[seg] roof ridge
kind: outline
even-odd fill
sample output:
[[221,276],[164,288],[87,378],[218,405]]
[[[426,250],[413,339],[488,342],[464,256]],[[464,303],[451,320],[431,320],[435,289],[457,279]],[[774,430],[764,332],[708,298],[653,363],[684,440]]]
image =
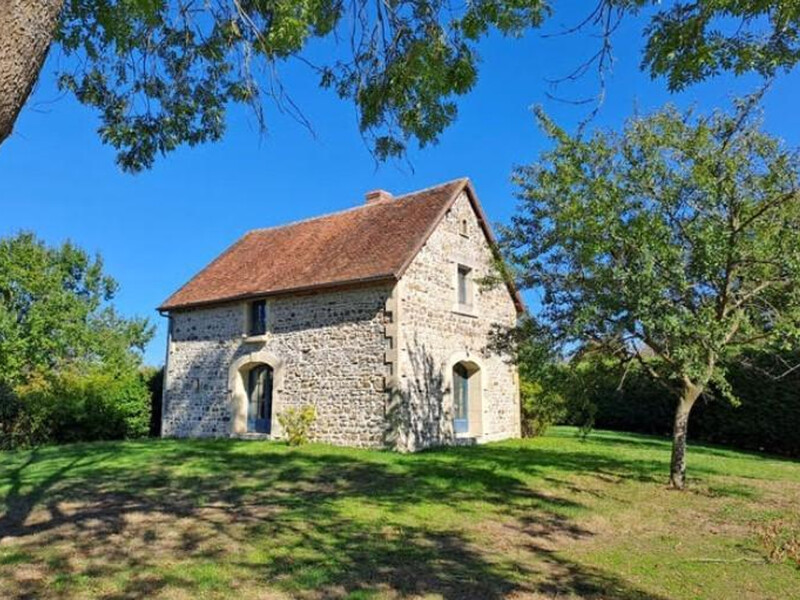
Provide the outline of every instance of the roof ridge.
[[243,238],[252,234],[277,230],[336,216],[380,205],[388,204],[407,197],[419,194],[448,186],[458,182],[468,180],[468,177],[460,177],[448,181],[423,188],[396,196],[389,199],[377,201],[367,204],[363,204],[335,211],[272,226],[252,229],[246,231],[242,237]]
[[406,196],[418,194],[430,191],[432,190],[468,180],[469,178],[464,176],[457,178],[433,185],[410,192],[396,196],[392,199],[398,199],[402,198]]

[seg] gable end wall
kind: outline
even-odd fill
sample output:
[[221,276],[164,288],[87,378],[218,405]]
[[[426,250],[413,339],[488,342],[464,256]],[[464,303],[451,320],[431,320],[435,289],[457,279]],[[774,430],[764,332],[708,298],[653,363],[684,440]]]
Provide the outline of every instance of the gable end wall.
[[[481,431],[479,436],[465,440],[483,442],[520,436],[520,408],[517,370],[502,357],[487,351],[489,333],[494,325],[509,327],[516,323],[517,315],[513,300],[507,288],[502,285],[483,291],[477,281],[493,272],[493,261],[490,246],[466,193],[462,193],[398,282],[399,311],[398,373],[393,394],[403,400],[392,404],[405,410],[397,418],[399,428],[397,444],[400,449],[413,450],[436,444],[451,443],[455,440],[452,424],[453,415],[450,376],[453,361],[467,359],[480,365],[481,375]],[[457,270],[459,263],[472,268],[474,308],[470,316],[457,310]],[[467,236],[461,235],[462,220],[467,222]]]

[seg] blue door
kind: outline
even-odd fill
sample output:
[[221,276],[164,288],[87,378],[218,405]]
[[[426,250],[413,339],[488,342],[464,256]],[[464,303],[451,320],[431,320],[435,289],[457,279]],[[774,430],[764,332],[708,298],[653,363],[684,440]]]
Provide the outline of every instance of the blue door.
[[469,374],[467,368],[463,365],[459,363],[454,366],[453,371],[454,422],[454,429],[455,433],[469,433]]
[[271,433],[271,426],[273,371],[268,365],[258,365],[249,371],[248,378],[248,400],[247,431],[254,433]]

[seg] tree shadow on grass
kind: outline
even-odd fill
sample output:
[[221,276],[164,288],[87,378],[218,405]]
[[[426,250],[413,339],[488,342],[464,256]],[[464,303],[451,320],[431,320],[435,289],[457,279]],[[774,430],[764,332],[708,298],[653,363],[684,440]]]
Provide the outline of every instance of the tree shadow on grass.
[[[508,443],[466,448],[436,450],[439,452],[474,452],[476,464],[491,465],[508,472],[522,473],[533,478],[546,477],[555,473],[567,476],[580,475],[592,475],[608,481],[634,481],[646,483],[666,484],[668,479],[670,454],[669,446],[648,442],[642,444],[646,448],[651,444],[663,451],[659,457],[650,452],[636,453],[626,452],[615,455],[613,446],[618,445],[623,448],[639,448],[634,440],[609,439],[603,449],[595,451],[591,444],[578,451],[556,450],[534,444]],[[730,476],[730,467],[714,458],[731,459],[729,452],[704,446],[692,446],[689,451],[693,455],[711,458],[701,463],[693,462],[690,469],[691,477]],[[741,474],[737,477],[747,478],[752,476]],[[788,464],[793,461],[784,459]]]
[[[651,449],[670,453],[673,438],[668,434],[647,434],[624,431],[593,430],[585,438],[586,443],[599,442],[606,444],[634,448],[638,450]],[[800,462],[798,458],[777,454],[700,441],[693,441],[690,430],[688,446],[688,452],[692,455],[730,459],[735,455],[738,458],[745,458],[759,462],[766,461],[791,464]],[[581,437],[578,433],[571,435],[560,433],[561,437]]]
[[463,454],[463,458],[482,468],[522,474],[531,478],[537,478],[558,473],[568,476],[581,475],[593,475],[618,480],[633,480],[643,482],[657,482],[666,479],[668,459],[662,460],[647,458],[615,457],[612,452],[595,452],[590,449],[575,451],[554,450],[533,445],[490,445],[451,449],[442,449],[437,452],[457,452]]
[[[92,596],[119,599],[150,598],[180,590],[191,596],[228,597],[235,581],[243,598],[274,588],[296,598],[339,598],[376,595],[400,598],[434,593],[448,600],[475,598],[493,599],[570,593],[579,597],[627,600],[656,599],[613,575],[563,559],[547,542],[590,536],[571,517],[585,508],[574,500],[540,492],[519,475],[533,476],[557,463],[564,469],[625,471],[625,466],[605,458],[539,451],[530,456],[504,447],[480,447],[435,451],[409,456],[315,448],[293,452],[280,445],[221,441],[189,441],[145,444],[78,446],[31,453],[26,461],[0,468],[0,487],[7,489],[0,521],[0,536],[28,563],[1,566],[0,596],[11,598],[85,596],[88,584]],[[627,468],[646,475],[649,464]],[[125,462],[130,454],[142,453],[139,462]],[[540,466],[524,464],[520,460],[539,460]]]

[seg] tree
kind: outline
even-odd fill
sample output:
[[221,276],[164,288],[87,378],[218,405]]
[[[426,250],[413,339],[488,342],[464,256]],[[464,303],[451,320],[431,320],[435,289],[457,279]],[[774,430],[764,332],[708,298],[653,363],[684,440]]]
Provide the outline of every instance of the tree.
[[35,2],[24,0],[7,0],[0,5],[0,144],[10,135],[14,123],[21,109],[31,92],[38,77],[51,43],[56,27],[63,0],[40,0]]
[[127,371],[140,364],[140,352],[151,338],[153,331],[146,319],[128,319],[120,316],[109,303],[117,288],[115,281],[104,273],[101,257],[93,258],[67,241],[59,247],[48,247],[31,233],[22,233],[13,237],[0,239],[0,386],[9,389],[54,372],[78,369],[85,370],[101,364],[108,373]]
[[[41,70],[47,51],[54,43],[67,57],[57,83],[100,113],[100,138],[118,151],[117,161],[124,170],[133,172],[151,167],[157,155],[167,153],[184,144],[193,145],[222,138],[229,103],[250,104],[261,128],[265,126],[262,98],[272,97],[279,108],[306,122],[277,77],[279,67],[291,59],[307,64],[319,77],[320,85],[355,103],[359,114],[359,127],[379,160],[402,155],[413,140],[421,146],[433,143],[457,115],[456,97],[469,92],[477,81],[478,41],[492,30],[514,36],[541,25],[551,11],[545,0],[476,0],[456,9],[446,0],[355,1],[323,0],[4,0],[0,5],[0,145],[6,139]],[[607,68],[611,37],[618,19],[647,11],[646,46],[643,64],[655,78],[666,75],[673,90],[723,71],[754,71],[766,76],[792,68],[800,58],[800,11],[793,2],[742,2],[738,0],[699,0],[691,4],[673,2],[664,7],[659,0],[600,0],[583,24],[601,29],[603,43],[593,60],[601,70]],[[311,57],[315,54],[327,57],[317,64]]]
[[555,146],[536,164],[518,169],[514,178],[520,189],[520,208],[504,235],[505,249],[523,285],[543,290],[542,324],[566,351],[587,343],[606,348],[624,362],[635,361],[667,389],[680,389],[675,412],[670,482],[677,489],[685,486],[687,424],[697,397],[713,391],[736,403],[728,383],[726,370],[747,349],[771,346],[796,349],[800,340],[800,156],[760,129],[754,97],[737,102],[735,112],[702,116],[668,107],[652,115],[629,119],[621,134],[600,131],[584,139],[568,135],[539,111],[539,122]]
[[150,407],[150,395],[141,368],[141,352],[154,332],[146,319],[128,319],[119,315],[110,303],[117,289],[115,281],[104,273],[101,257],[93,258],[69,242],[51,248],[29,232],[0,240],[0,448],[6,449],[45,443],[142,436],[147,433]]

